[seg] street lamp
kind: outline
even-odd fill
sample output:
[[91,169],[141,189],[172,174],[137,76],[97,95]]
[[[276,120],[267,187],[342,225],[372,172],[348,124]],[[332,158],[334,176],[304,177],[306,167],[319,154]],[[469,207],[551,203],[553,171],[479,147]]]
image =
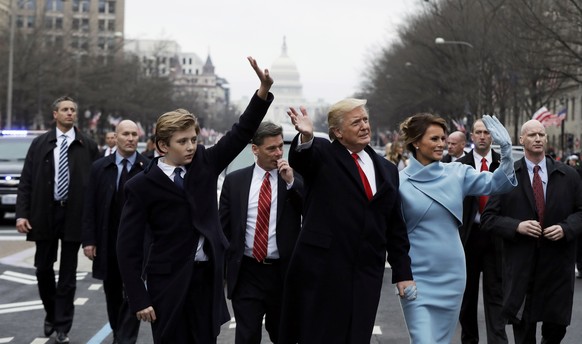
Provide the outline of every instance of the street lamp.
[[12,106],[13,84],[13,57],[14,43],[15,25],[14,8],[13,6],[14,0],[11,0],[8,7],[10,21],[9,38],[9,47],[8,70],[7,90],[6,111],[7,118],[6,121],[6,128],[11,130],[12,126]]
[[441,37],[437,37],[436,39],[435,37],[435,44],[452,44],[461,45],[465,45],[471,48],[474,48],[473,45],[467,42],[463,41],[448,41]]

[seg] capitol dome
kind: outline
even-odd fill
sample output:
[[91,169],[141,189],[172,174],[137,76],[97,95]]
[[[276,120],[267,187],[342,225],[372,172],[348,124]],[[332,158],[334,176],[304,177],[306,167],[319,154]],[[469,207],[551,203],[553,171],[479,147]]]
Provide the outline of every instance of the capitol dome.
[[287,54],[287,49],[286,40],[284,36],[281,55],[273,62],[271,69],[271,73],[275,82],[272,87],[273,93],[282,96],[297,98],[302,98],[302,85],[300,80],[300,76],[295,63]]

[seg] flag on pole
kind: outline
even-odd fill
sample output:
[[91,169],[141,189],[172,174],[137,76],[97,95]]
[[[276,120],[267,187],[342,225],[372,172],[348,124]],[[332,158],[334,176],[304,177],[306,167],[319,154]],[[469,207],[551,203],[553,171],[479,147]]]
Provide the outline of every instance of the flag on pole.
[[464,134],[466,130],[462,120],[456,121],[458,120],[452,119],[452,121],[456,129],[457,130],[463,132]]
[[545,106],[542,106],[541,108],[536,111],[532,117],[533,120],[537,120],[542,123],[556,116],[550,112]]

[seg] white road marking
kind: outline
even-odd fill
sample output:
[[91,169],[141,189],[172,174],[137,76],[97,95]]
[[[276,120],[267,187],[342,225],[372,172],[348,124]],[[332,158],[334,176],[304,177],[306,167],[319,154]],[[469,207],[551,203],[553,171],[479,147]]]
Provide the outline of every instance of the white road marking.
[[14,303],[4,304],[0,305],[0,314],[12,313],[24,311],[41,309],[43,308],[42,301],[38,300],[34,300],[36,301],[31,301]]
[[93,290],[91,291],[98,290],[102,287],[102,284],[91,284],[88,288],[88,290]]
[[371,334],[378,335],[382,335],[382,332],[380,326],[374,326],[373,331],[373,333]]
[[5,338],[0,338],[0,343],[7,343],[11,342],[14,338],[15,337],[7,337]]
[[74,301],[74,305],[80,306],[78,305],[83,305],[90,299],[86,298],[78,298]]

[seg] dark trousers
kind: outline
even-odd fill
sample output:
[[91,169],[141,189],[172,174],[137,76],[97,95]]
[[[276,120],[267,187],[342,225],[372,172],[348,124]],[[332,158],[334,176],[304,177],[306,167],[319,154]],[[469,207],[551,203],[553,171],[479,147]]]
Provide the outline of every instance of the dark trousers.
[[496,250],[490,233],[481,231],[477,223],[472,228],[470,235],[465,246],[467,281],[459,318],[462,328],[461,341],[465,344],[479,342],[478,323],[478,310],[479,288],[481,273],[483,273],[483,297],[487,334],[487,344],[508,343],[505,327],[507,322],[502,313],[502,304],[503,300],[500,258],[501,252]]
[[[515,344],[536,344],[536,322],[528,322],[522,321],[519,323],[513,325]],[[544,322],[542,325],[542,339],[541,344],[560,344],[566,333],[566,326],[553,323]]]
[[178,318],[172,327],[172,333],[165,333],[162,339],[162,330],[158,325],[158,321],[152,323],[152,332],[155,344],[211,344],[216,343],[217,338],[213,334],[213,329],[211,316],[212,312],[212,298],[213,292],[212,288],[213,270],[212,263],[208,262],[203,262],[194,264],[187,297],[182,307],[182,316]]
[[74,300],[76,289],[76,273],[78,261],[78,253],[81,242],[72,242],[61,240],[61,249],[58,284],[55,280],[55,274],[53,266],[57,259],[57,255],[59,240],[63,235],[65,216],[65,207],[55,207],[54,214],[55,227],[58,237],[51,240],[36,241],[36,251],[34,261],[39,293],[41,299],[46,313],[45,321],[52,322],[56,331],[68,333],[72,326],[74,314]]
[[260,344],[262,336],[262,321],[265,316],[265,327],[269,335],[270,340],[274,343],[278,342],[280,318],[281,317],[282,281],[279,262],[268,265],[256,262],[255,259],[244,256],[241,265],[236,286],[233,292],[232,299],[232,304],[236,322],[235,344]]
[[107,278],[103,281],[104,291],[106,299],[108,319],[113,332],[113,336],[118,344],[132,344],[136,343],[139,330],[140,322],[135,315],[130,311],[128,301],[124,291],[116,256],[109,256],[108,261]]

